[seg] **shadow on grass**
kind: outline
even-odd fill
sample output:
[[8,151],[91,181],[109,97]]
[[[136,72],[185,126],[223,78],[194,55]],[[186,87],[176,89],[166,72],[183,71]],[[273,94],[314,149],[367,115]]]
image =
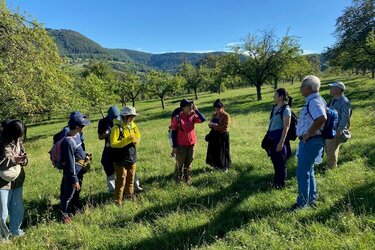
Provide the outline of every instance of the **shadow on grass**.
[[[51,199],[47,197],[43,197],[42,199],[25,202],[25,218],[23,223],[23,227],[26,228],[38,225],[38,224],[45,223],[53,221],[57,221],[61,219],[60,203],[58,204],[52,204]],[[85,210],[85,208],[93,208],[107,204],[113,201],[113,195],[108,193],[100,192],[102,193],[97,193],[88,195],[80,199],[81,204]],[[90,190],[87,191],[90,193]]]
[[[367,183],[352,190],[351,190],[344,195],[343,198],[338,201],[328,208],[327,209],[323,209],[318,213],[314,215],[314,220],[315,220],[323,224],[332,219],[338,219],[339,215],[347,212],[352,213],[358,216],[366,215],[375,213],[375,182]],[[311,217],[305,217],[300,221],[304,223],[308,223],[311,221]]]
[[[228,232],[248,223],[253,219],[262,217],[274,212],[274,208],[256,209],[243,211],[239,208],[240,204],[253,195],[270,189],[268,182],[272,177],[271,175],[260,176],[252,174],[252,167],[248,167],[246,171],[241,172],[235,180],[233,180],[229,186],[220,188],[216,192],[208,194],[180,199],[170,204],[156,205],[139,212],[134,219],[136,221],[147,221],[151,222],[168,215],[177,211],[190,211],[193,209],[210,209],[215,207],[220,204],[227,204],[223,210],[209,222],[203,225],[198,226],[186,229],[162,233],[158,232],[156,237],[151,237],[142,241],[129,246],[124,243],[119,243],[119,245],[111,245],[110,248],[118,249],[123,247],[131,249],[153,249],[157,248],[168,249],[187,249],[204,244],[209,244],[224,236]],[[195,187],[201,187],[205,181],[192,182]],[[114,226],[125,225],[127,221],[116,221]]]

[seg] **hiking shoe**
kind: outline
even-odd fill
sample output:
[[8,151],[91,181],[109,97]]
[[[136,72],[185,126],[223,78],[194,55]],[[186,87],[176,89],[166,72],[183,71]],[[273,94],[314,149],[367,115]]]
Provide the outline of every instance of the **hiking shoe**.
[[64,223],[67,224],[71,224],[71,217],[68,215],[63,215],[63,219],[62,217]]

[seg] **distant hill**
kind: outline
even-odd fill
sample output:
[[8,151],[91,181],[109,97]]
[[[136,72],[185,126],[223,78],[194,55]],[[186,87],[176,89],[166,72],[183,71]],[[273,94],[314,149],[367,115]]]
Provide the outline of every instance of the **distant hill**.
[[48,32],[55,40],[61,55],[74,59],[99,59],[111,61],[111,66],[121,71],[124,68],[143,71],[152,68],[165,71],[174,71],[183,61],[187,61],[193,64],[197,64],[200,60],[205,58],[210,54],[222,54],[226,52],[200,53],[190,53],[180,52],[172,53],[154,54],[126,49],[110,49],[104,48],[97,43],[90,39],[75,31],[63,29],[59,30],[47,29]]

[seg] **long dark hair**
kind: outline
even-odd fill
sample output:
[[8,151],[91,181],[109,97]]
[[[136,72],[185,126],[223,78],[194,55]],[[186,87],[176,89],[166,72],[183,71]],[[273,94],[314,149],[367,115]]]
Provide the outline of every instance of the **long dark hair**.
[[293,99],[290,95],[289,97],[287,90],[284,88],[280,88],[276,90],[276,91],[278,95],[279,96],[283,96],[283,98],[284,102],[288,104],[291,108],[293,104]]
[[13,142],[11,141],[16,141],[21,138],[24,140],[26,140],[26,128],[23,122],[19,120],[10,120],[6,125],[1,135],[3,142],[8,143]]

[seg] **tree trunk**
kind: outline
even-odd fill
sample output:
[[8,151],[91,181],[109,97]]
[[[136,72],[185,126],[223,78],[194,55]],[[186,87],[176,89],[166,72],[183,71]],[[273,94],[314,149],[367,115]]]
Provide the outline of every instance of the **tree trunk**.
[[135,98],[132,98],[132,104],[134,108],[135,106]]
[[291,83],[293,86],[294,82],[294,77],[292,77],[291,79]]
[[261,84],[259,83],[256,84],[257,94],[257,99],[258,101],[262,100],[261,91]]
[[278,86],[278,78],[274,78],[274,90],[277,90]]
[[194,88],[195,99],[198,100],[197,89],[198,88]]
[[374,79],[375,75],[375,67],[373,67],[372,70],[372,79]]
[[163,111],[165,108],[164,103],[164,99],[165,98],[161,97],[161,102]]

